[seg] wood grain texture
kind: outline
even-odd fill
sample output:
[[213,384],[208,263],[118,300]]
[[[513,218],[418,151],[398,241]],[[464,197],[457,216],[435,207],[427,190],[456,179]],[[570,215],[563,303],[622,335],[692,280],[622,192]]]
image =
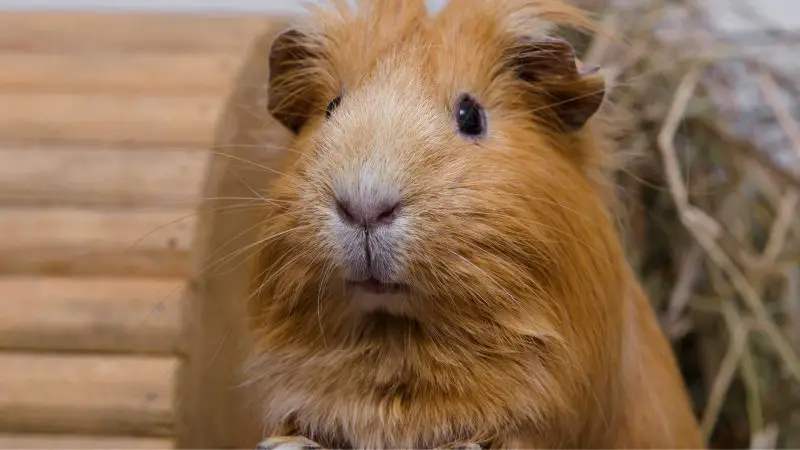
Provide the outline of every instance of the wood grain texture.
[[141,93],[37,93],[0,91],[0,140],[76,140],[106,142],[139,142],[160,143],[177,146],[186,145],[210,145],[222,100],[219,95],[174,95],[170,96]]
[[168,449],[174,448],[174,444],[170,439],[147,438],[124,437],[64,435],[56,434],[0,434],[0,450],[47,450],[58,449],[91,450],[108,450],[112,449],[127,450],[145,450]]
[[175,358],[103,356],[61,356],[37,354],[0,354],[0,432],[27,433],[99,433],[163,437],[172,433],[172,413],[176,364]]
[[170,354],[179,351],[181,301],[185,281],[181,279],[148,279],[120,277],[44,277],[21,276],[17,277],[0,277],[0,350],[133,352],[137,353]]
[[3,220],[0,220],[0,272],[16,274],[33,273],[49,275],[84,274],[137,276],[144,275],[172,277],[187,275],[189,267],[188,252],[192,242],[196,216],[194,210],[145,211],[76,209],[72,208],[7,208],[2,211]]
[[215,95],[223,95],[231,82],[241,58],[236,52],[194,53],[185,54],[104,52],[48,53],[0,52],[0,67],[4,68],[0,73],[0,90],[6,91],[47,92],[82,92],[101,91],[124,92],[162,92],[166,95],[188,92],[208,92]]
[[269,24],[269,18],[253,14],[218,16],[195,14],[109,13],[77,12],[39,12],[5,11],[0,14],[0,51],[48,52],[58,51],[73,52],[93,52],[112,51],[141,52],[146,51],[180,53],[242,50]]
[[67,146],[60,148],[36,147],[10,147],[0,145],[0,161],[9,161],[14,163],[0,165],[0,204],[18,205],[103,206],[142,208],[147,207],[161,207],[192,208],[198,204],[209,157],[208,151],[200,151],[193,149],[154,149],[92,148]]
[[[0,160],[7,162],[0,167],[0,371],[0,448],[162,448],[173,445],[171,437],[201,448],[252,448],[259,436],[258,420],[247,407],[249,394],[236,388],[243,317],[219,304],[240,292],[225,272],[238,280],[252,251],[210,269],[207,264],[240,249],[250,235],[225,243],[233,231],[252,226],[253,208],[236,209],[229,217],[221,212],[232,204],[219,198],[205,205],[204,211],[227,224],[209,240],[212,227],[196,230],[198,200],[203,196],[239,196],[243,207],[267,178],[251,163],[236,162],[222,153],[266,162],[276,153],[253,147],[233,149],[219,144],[248,145],[265,120],[263,66],[265,36],[288,24],[283,19],[253,15],[221,17],[194,15],[1,12],[0,23]],[[214,142],[217,169],[239,169],[224,176],[226,187],[238,183],[236,189],[203,187]],[[183,297],[201,292],[205,303],[189,306]],[[234,82],[244,62],[250,61],[249,75]],[[195,283],[218,279],[210,288],[195,289]],[[223,109],[231,113],[221,128],[217,122]],[[188,336],[196,336],[191,353],[185,345]],[[187,292],[171,291],[188,280]],[[218,139],[220,130],[239,139]],[[247,51],[256,51],[256,60],[244,58]],[[271,148],[281,141],[258,140]],[[204,250],[190,255],[199,242]],[[234,327],[231,341],[224,335]]]

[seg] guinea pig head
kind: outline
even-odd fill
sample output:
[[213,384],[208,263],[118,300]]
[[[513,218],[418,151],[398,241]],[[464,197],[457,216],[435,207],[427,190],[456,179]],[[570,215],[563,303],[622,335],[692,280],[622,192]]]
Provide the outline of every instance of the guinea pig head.
[[454,0],[432,17],[421,1],[375,0],[351,9],[343,3],[315,9],[310,20],[286,31],[275,39],[270,56],[269,113],[295,135],[280,176],[264,196],[273,202],[265,223],[259,267],[257,313],[280,310],[282,315],[309,314],[314,326],[351,328],[348,319],[377,312],[440,324],[458,316],[458,327],[539,311],[541,333],[562,318],[552,296],[585,295],[579,283],[563,281],[578,272],[610,274],[605,245],[612,228],[590,173],[602,154],[590,122],[604,100],[605,80],[597,69],[580,69],[570,44],[550,34],[554,24],[584,25],[589,22],[576,10],[557,1]]

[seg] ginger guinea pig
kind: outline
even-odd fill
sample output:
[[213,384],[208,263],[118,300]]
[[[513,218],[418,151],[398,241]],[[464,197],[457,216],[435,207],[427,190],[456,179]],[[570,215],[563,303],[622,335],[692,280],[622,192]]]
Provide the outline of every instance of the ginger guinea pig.
[[557,0],[454,0],[432,15],[421,0],[370,0],[351,8],[345,1],[313,8],[306,20],[277,36],[270,51],[269,112],[295,136],[279,175],[263,197],[269,201],[251,293],[250,316],[255,345],[249,370],[261,398],[266,448],[333,447],[421,448],[469,446],[524,448],[700,447],[705,446],[669,346],[624,256],[610,209],[601,168],[609,159],[598,116],[606,85],[600,71],[580,69],[570,45],[551,34],[555,25],[590,25],[579,11]]

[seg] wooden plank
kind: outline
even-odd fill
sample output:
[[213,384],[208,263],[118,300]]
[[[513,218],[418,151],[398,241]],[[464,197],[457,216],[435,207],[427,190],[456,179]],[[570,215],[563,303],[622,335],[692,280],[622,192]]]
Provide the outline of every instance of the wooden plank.
[[264,16],[253,14],[234,16],[222,16],[182,14],[123,13],[3,11],[0,15],[0,49],[26,52],[81,51],[91,52],[106,51],[146,51],[179,53],[238,50],[247,46],[268,24],[271,19]]
[[124,450],[145,450],[168,449],[174,448],[174,444],[170,439],[122,437],[94,436],[62,435],[56,434],[0,434],[0,449],[7,450],[32,450],[39,449],[43,450],[60,449],[103,450],[115,449]]
[[32,273],[55,275],[74,274],[167,276],[185,276],[189,268],[189,250],[192,243],[196,215],[193,210],[174,210],[153,212],[117,210],[90,210],[67,208],[7,208],[2,210],[0,225],[0,271],[13,274]]
[[215,95],[223,95],[224,91],[232,81],[241,59],[237,52],[221,53],[159,54],[147,53],[35,53],[0,52],[0,67],[4,68],[0,73],[0,91],[61,91],[65,92],[114,90],[119,91],[162,91],[170,93],[182,92],[209,91]]
[[0,203],[68,206],[73,205],[107,205],[121,207],[169,206],[190,208],[196,206],[199,201],[209,155],[208,151],[172,149],[132,150],[120,148],[103,149],[80,147],[51,148],[43,147],[26,147],[5,148],[0,145],[0,161],[8,162],[0,165]]
[[217,118],[224,99],[221,95],[181,95],[162,96],[137,93],[95,93],[91,94],[69,93],[50,93],[0,92],[0,140],[79,140],[109,142],[139,142],[207,145],[211,142]]
[[73,277],[0,277],[0,349],[14,350],[103,351],[169,354],[178,351],[181,305],[185,279],[148,279],[117,277],[89,278]]
[[172,433],[172,411],[174,399],[174,385],[177,360],[171,357],[138,357],[108,356],[20,354],[0,354],[0,432],[27,433],[95,433],[163,437]]

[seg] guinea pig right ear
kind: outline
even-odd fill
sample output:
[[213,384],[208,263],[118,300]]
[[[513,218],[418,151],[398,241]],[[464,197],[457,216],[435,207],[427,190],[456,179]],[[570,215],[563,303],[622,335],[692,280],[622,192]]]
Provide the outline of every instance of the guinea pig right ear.
[[554,38],[523,38],[511,47],[507,54],[507,60],[516,74],[526,85],[531,108],[536,114],[544,116],[555,124],[560,131],[568,132],[580,130],[599,109],[604,99],[606,90],[605,79],[596,68],[578,69],[575,53],[572,46],[566,40]]
[[277,35],[271,46],[269,57],[269,74],[267,107],[271,115],[288,129],[297,134],[307,122],[313,113],[313,109],[318,107],[321,94],[321,87],[315,81],[315,68],[322,56],[321,46],[309,35],[295,28],[290,28]]

